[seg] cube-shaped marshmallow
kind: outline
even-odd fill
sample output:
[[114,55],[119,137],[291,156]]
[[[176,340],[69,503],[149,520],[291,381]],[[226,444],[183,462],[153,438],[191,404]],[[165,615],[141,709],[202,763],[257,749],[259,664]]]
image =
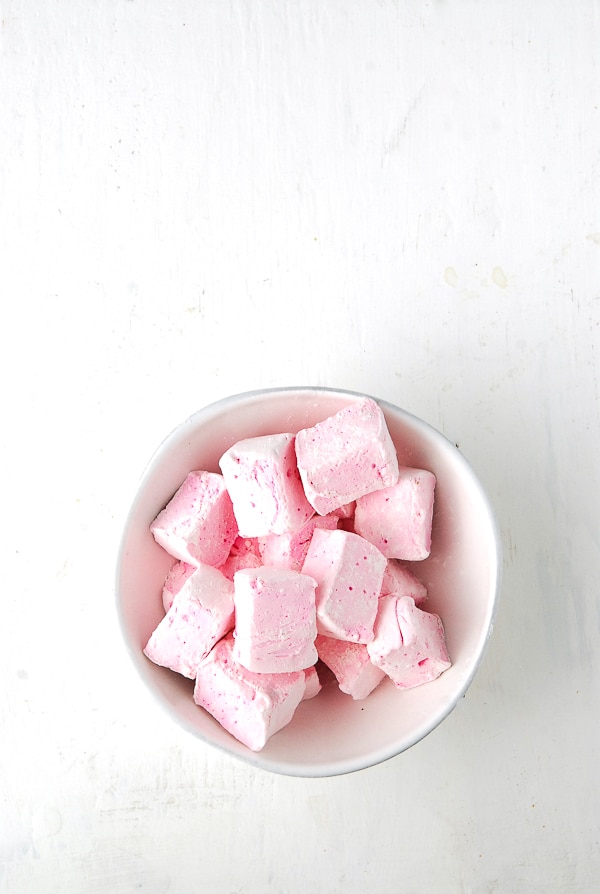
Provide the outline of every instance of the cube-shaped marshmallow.
[[315,580],[307,575],[285,569],[262,567],[237,571],[234,577],[235,631],[234,656],[237,662],[253,672],[266,673],[287,673],[305,669],[316,662],[317,654],[314,642],[316,637]]
[[366,698],[379,684],[386,676],[385,672],[373,664],[365,644],[343,641],[318,634],[316,644],[319,657],[330,669],[334,674],[338,682],[340,690],[357,700]]
[[372,491],[395,484],[398,476],[398,464],[396,450],[389,433],[383,412],[377,403],[368,397],[349,405],[323,421],[309,428],[299,431],[296,437],[296,451],[298,466],[307,498],[318,513],[324,515],[343,506]]
[[433,511],[436,479],[432,472],[425,470],[401,467],[396,485],[365,495],[357,500],[354,521],[354,530],[372,543],[387,557],[415,561],[427,558],[430,554]]
[[192,679],[196,676],[198,665],[214,646],[217,641],[233,628],[234,614],[233,584],[219,570],[207,565],[200,565],[193,571],[176,594],[168,611],[151,635],[144,649],[145,655],[156,664],[163,666]]
[[316,528],[301,572],[317,580],[316,600],[318,632],[330,637],[361,643],[369,642],[373,636],[373,626],[386,563],[386,559],[372,544],[355,534],[340,529],[328,530]]
[[375,625],[375,637],[366,646],[372,661],[388,675],[399,689],[410,689],[435,679],[451,666],[446,644],[443,626],[439,616],[417,608],[412,597],[391,595],[381,597]]
[[222,475],[199,470],[190,472],[173,497],[152,523],[150,529],[156,541],[175,558],[192,565],[207,564],[217,567],[225,561],[238,532],[232,504]]
[[194,701],[210,713],[228,732],[253,751],[260,751],[271,736],[288,724],[306,691],[306,678],[303,670],[290,673],[253,673],[239,664],[233,656],[234,643],[232,636],[225,636],[199,665],[194,692]]
[[219,462],[232,502],[240,534],[246,537],[256,537],[299,530],[314,512],[305,496],[296,462],[295,447],[295,436],[291,432],[250,438],[239,441],[223,454]]
[[427,597],[427,588],[409,568],[394,559],[388,559],[382,583],[380,595],[411,596],[414,600],[416,605],[419,607],[424,603]]

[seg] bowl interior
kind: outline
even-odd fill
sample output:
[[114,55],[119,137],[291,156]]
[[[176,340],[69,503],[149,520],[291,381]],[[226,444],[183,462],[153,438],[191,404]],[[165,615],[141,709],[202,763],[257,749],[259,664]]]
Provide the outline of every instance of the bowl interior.
[[133,661],[146,684],[175,719],[196,736],[252,764],[288,775],[323,776],[348,772],[375,764],[408,748],[432,730],[451,711],[472,680],[490,632],[499,585],[500,547],[492,511],[475,475],[456,447],[428,424],[390,404],[380,401],[401,464],[431,470],[437,477],[430,558],[414,564],[414,571],[428,587],[427,609],[441,614],[453,666],[435,681],[402,693],[386,680],[365,700],[355,701],[340,692],[330,674],[325,677],[323,689],[317,697],[300,704],[290,724],[271,738],[261,753],[253,753],[227,733],[210,715],[192,701],[193,682],[148,661],[141,651],[163,614],[161,593],[164,579],[173,561],[155,542],[148,527],[192,469],[219,471],[218,460],[225,450],[241,438],[286,431],[295,432],[326,418],[364,395],[327,389],[297,388],[252,392],[228,398],[199,411],[177,428],[160,446],[144,474],[124,530],[117,568],[117,605],[125,641]]

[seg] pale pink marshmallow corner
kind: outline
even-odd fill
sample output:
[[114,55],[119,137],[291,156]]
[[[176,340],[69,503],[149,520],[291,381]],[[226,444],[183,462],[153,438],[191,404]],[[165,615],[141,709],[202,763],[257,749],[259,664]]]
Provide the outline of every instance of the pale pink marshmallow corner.
[[295,435],[290,432],[245,439],[237,442],[223,454],[219,462],[232,503],[240,534],[246,537],[256,537],[298,530],[315,513],[305,496],[296,462],[295,447]]
[[383,578],[380,596],[390,595],[403,596],[411,596],[419,608],[427,599],[427,588],[411,570],[395,559],[388,559]]
[[306,677],[303,670],[290,673],[252,673],[239,664],[233,656],[234,638],[229,634],[218,642],[206,658],[199,665],[194,691],[194,701],[210,713],[228,732],[253,751],[260,751],[271,736],[289,723],[306,692]]
[[373,628],[386,560],[376,547],[357,535],[340,529],[328,530],[316,528],[301,572],[317,580],[316,601],[318,632],[331,637],[361,643],[369,642],[373,636]]
[[330,669],[334,673],[341,691],[349,695],[356,700],[364,699],[373,691],[386,676],[385,672],[373,664],[365,644],[348,642],[324,636],[319,634],[316,639],[316,645],[319,657]]
[[367,649],[373,663],[382,669],[400,689],[413,688],[435,679],[452,665],[448,654],[442,622],[437,614],[426,612],[416,607],[412,597],[391,595],[381,597],[375,625],[375,634],[373,640],[367,644]]
[[372,491],[395,484],[398,477],[398,464],[396,450],[389,433],[383,412],[377,403],[368,397],[344,408],[337,413],[311,427],[298,432],[296,438],[296,451],[298,466],[307,498],[318,513],[324,515],[343,506]]
[[305,692],[303,698],[305,700],[313,698],[320,692],[322,687],[321,684],[316,667],[314,666],[304,669],[305,679]]
[[210,651],[218,640],[233,628],[234,614],[233,584],[217,569],[207,565],[199,565],[187,579],[175,595],[168,611],[151,635],[143,651],[146,656],[156,664],[166,667],[191,679],[195,678],[199,663]]
[[316,635],[315,580],[307,575],[285,569],[276,569],[263,566],[255,569],[246,569],[236,572],[234,578],[235,636],[234,659],[250,671],[264,673],[287,673],[305,669],[317,662],[317,653],[314,643]]
[[155,539],[170,555],[188,564],[196,565],[203,563],[217,567],[225,561],[238,532],[232,504],[223,478],[220,474],[203,471],[194,471],[189,473],[173,497],[151,524],[150,529]]
[[347,520],[353,518],[356,504],[354,500],[334,509],[331,514],[338,517],[341,520]]
[[336,514],[332,513],[325,516],[315,515],[305,523],[299,531],[280,534],[271,534],[259,540],[262,564],[277,568],[286,568],[297,571],[301,571],[315,528],[334,529],[338,526],[339,518]]
[[429,471],[404,467],[399,469],[399,478],[395,485],[363,496],[357,500],[354,518],[354,530],[375,545],[386,557],[415,561],[427,558],[430,554],[434,498],[436,479],[434,474]]
[[170,608],[175,596],[182,588],[187,580],[193,573],[197,566],[191,565],[181,561],[177,561],[173,565],[168,573],[163,586],[162,597],[165,614]]

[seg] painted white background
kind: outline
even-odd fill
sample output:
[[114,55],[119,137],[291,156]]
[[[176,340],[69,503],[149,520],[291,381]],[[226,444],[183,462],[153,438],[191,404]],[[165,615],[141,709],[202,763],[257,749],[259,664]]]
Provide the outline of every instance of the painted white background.
[[[592,892],[600,874],[599,436],[600,200],[600,6],[597,1],[325,0],[1,0],[0,202],[2,569],[0,624],[0,891],[4,894],[197,894],[276,894]],[[142,469],[163,436],[192,411],[231,392],[287,383],[326,385],[373,393],[418,414],[460,444],[494,503],[505,550],[504,587],[493,636],[479,675],[456,711],[420,745],[377,768],[328,780],[293,779],[261,773],[206,748],[165,718],[135,676],[120,639],[112,597],[119,534]]]

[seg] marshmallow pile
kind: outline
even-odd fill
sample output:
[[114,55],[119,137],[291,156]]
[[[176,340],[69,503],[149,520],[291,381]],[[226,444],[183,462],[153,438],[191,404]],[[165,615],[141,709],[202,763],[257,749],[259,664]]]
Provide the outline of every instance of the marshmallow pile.
[[157,543],[176,560],[165,579],[162,595],[165,613],[143,650],[152,662],[194,680],[193,700],[250,750],[260,751],[271,736],[290,722],[300,702],[320,692],[319,663],[330,668],[342,692],[363,700],[387,677],[401,690],[432,681],[450,666],[441,618],[423,608],[427,589],[406,563],[423,560],[430,554],[435,478],[430,471],[400,466],[380,405],[365,397],[308,429],[239,440],[218,461],[221,472],[193,471],[149,527]]

